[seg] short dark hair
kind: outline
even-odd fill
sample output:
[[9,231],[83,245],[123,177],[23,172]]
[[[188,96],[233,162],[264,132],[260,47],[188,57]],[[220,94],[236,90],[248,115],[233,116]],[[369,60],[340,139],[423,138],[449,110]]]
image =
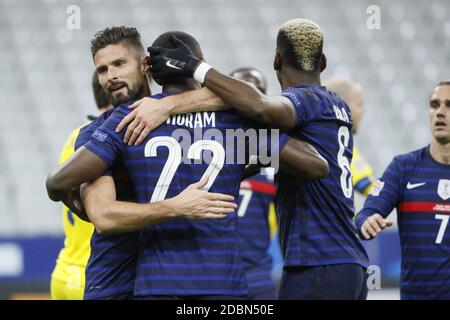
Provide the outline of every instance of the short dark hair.
[[230,74],[230,76],[239,79],[243,80],[248,81],[254,84],[262,93],[266,94],[267,88],[267,81],[264,75],[261,71],[256,68],[252,67],[243,67],[233,70]]
[[100,85],[97,72],[94,72],[92,78],[92,87],[96,104],[99,110],[100,109],[107,107],[111,104],[111,97],[109,93],[103,89],[104,88]]
[[126,42],[130,46],[138,52],[144,54],[145,52],[142,44],[140,35],[136,28],[132,27],[122,26],[111,26],[113,27],[106,28],[96,33],[92,39],[90,48],[93,58],[99,50],[104,48],[109,45],[113,44],[117,44],[122,42]]
[[152,45],[153,46],[167,48],[175,48],[170,38],[173,35],[182,41],[190,48],[192,52],[198,59],[203,60],[203,54],[199,44],[196,39],[192,36],[184,32],[178,31],[170,31],[162,34],[155,39]]
[[441,86],[450,85],[450,80],[444,80],[446,81],[442,81],[437,84],[436,87]]

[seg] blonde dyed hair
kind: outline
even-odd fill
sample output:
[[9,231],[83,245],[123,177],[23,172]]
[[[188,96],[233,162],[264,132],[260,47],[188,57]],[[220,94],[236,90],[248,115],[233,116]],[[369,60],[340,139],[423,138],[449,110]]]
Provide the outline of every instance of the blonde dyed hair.
[[313,71],[317,69],[319,60],[322,53],[323,41],[324,37],[320,26],[311,20],[300,18],[297,18],[286,21],[279,30],[279,35],[282,33],[291,45],[294,52],[296,64],[304,71]]

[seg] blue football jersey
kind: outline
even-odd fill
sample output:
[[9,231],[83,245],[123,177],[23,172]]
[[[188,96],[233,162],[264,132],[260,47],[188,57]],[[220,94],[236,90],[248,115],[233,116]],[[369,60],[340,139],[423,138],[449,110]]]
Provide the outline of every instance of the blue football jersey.
[[363,208],[356,218],[356,223],[359,231],[365,220],[376,212],[387,218],[395,206],[397,210],[397,218],[399,230],[402,256],[400,286],[402,299],[450,299],[450,237],[448,224],[450,215],[450,166],[439,163],[432,158],[429,152],[429,146],[394,158],[382,176],[376,183]]
[[272,176],[259,174],[242,181],[239,195],[238,224],[241,253],[246,273],[250,293],[250,297],[258,297],[260,293],[272,292],[275,297],[275,290],[271,275],[272,265],[272,257],[269,252],[269,248],[271,243],[271,232],[269,222],[269,210],[270,206],[274,201],[276,190]]
[[[150,133],[141,146],[129,146],[123,143],[123,133],[115,133],[116,125],[130,112],[126,104],[118,107],[107,121],[95,131],[86,147],[112,166],[121,155],[136,188],[138,203],[153,202],[176,196],[189,185],[200,180],[204,176],[209,176],[209,181],[205,189],[238,197],[239,187],[245,164],[251,153],[238,161],[250,144],[248,138],[236,143],[229,130],[242,130],[255,127],[254,123],[244,118],[234,110],[219,112],[202,112],[179,115],[169,118],[167,122]],[[228,295],[245,296],[248,292],[246,278],[240,254],[236,212],[220,220],[190,220],[179,217],[146,228],[141,231],[139,258],[135,286],[135,295],[141,296],[152,295]],[[158,95],[153,98],[160,98],[164,95]]]
[[[115,234],[99,234],[94,230],[91,239],[91,252],[86,269],[86,281],[84,299],[99,299],[115,295],[126,293],[133,293],[134,289],[134,284],[138,253],[139,233],[134,232]],[[136,201],[134,187],[123,164],[120,159],[104,174],[112,175],[115,183],[117,199],[123,201]],[[113,109],[107,111],[95,120],[81,129],[75,144],[75,148],[78,149],[90,140],[92,134],[112,114]]]
[[351,165],[353,144],[351,113],[348,106],[335,94],[320,86],[300,85],[283,90],[282,95],[290,99],[295,108],[296,116],[295,126],[288,134],[294,137],[307,142],[314,146],[321,155],[329,162],[329,174],[326,178],[315,180],[300,180],[294,177],[279,172],[276,177],[277,187],[277,197],[276,201],[282,249],[284,258],[284,266],[314,266],[336,264],[355,263],[364,267],[368,267],[368,257],[357,236],[357,232],[353,220],[354,212]]

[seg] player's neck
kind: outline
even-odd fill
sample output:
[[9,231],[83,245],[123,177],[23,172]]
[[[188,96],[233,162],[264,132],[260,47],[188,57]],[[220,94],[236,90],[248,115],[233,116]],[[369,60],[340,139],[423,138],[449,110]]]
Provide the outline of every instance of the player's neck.
[[439,143],[434,139],[433,139],[430,145],[430,153],[434,160],[435,160],[440,163],[448,165],[449,163],[450,165],[450,143],[443,144]]
[[109,105],[105,107],[99,108],[99,114],[102,114],[108,110],[113,106],[111,105]]
[[201,84],[193,79],[184,79],[174,83],[169,84],[165,84],[161,90],[165,93],[175,94],[179,94],[184,92],[199,89],[201,88]]
[[141,99],[142,99],[142,98],[151,96],[152,94],[149,83],[147,80],[144,85],[144,89],[142,93],[142,96],[138,98]]
[[316,71],[317,72],[305,72],[299,71],[290,67],[286,67],[281,74],[281,81],[282,91],[289,87],[291,87],[302,84],[307,85],[321,86],[320,77],[320,72]]

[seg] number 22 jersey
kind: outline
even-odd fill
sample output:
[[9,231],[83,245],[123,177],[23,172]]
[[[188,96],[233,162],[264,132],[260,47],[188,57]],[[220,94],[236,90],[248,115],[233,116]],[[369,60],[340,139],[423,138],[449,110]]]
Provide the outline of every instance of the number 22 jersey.
[[[211,192],[218,192],[232,195],[237,199],[245,162],[229,161],[229,156],[241,156],[244,151],[238,149],[238,143],[231,147],[227,130],[254,128],[253,124],[233,110],[220,112],[205,112],[175,116],[149,134],[144,143],[139,146],[128,146],[123,143],[123,133],[118,134],[114,131],[117,125],[130,110],[127,105],[120,105],[111,116],[93,135],[86,147],[110,165],[121,155],[134,183],[139,203],[153,202],[176,196],[189,185],[200,180],[204,175],[209,176],[208,186]],[[245,296],[249,292],[240,254],[236,212],[220,220],[190,220],[182,218],[175,218],[146,228],[141,231],[139,259],[135,284],[135,296],[159,295],[181,296],[206,295],[222,295]],[[164,95],[158,95],[153,98],[160,98]]]

